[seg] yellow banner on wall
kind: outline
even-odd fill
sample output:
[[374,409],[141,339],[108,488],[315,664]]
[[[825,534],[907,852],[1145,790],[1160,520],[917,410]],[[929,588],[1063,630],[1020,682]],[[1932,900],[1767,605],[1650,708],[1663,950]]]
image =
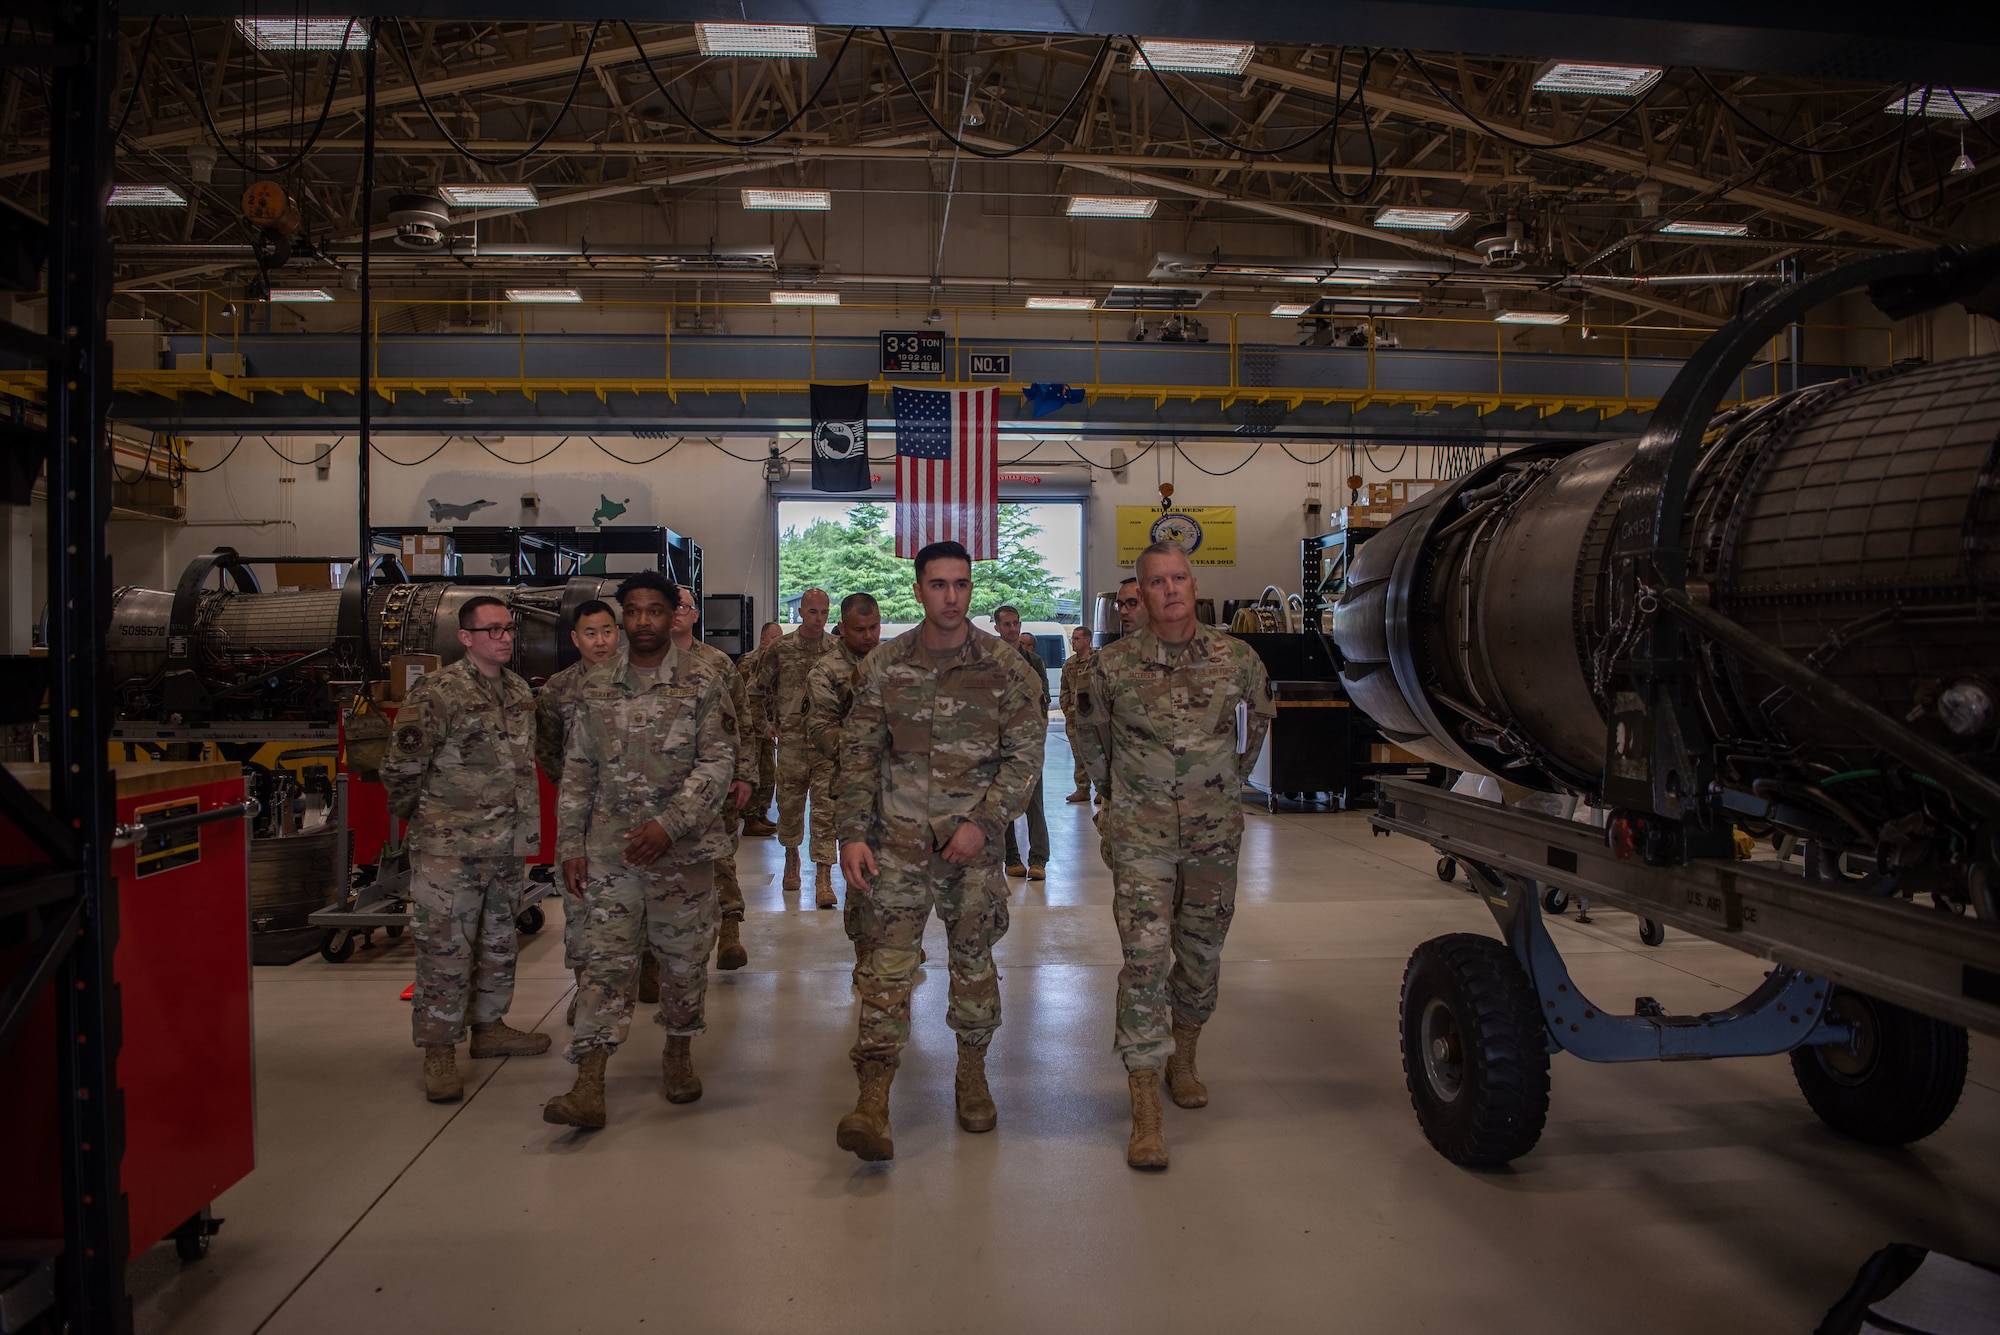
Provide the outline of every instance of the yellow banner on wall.
[[1236,562],[1236,506],[1181,506],[1162,511],[1155,506],[1118,506],[1116,516],[1117,562],[1120,567],[1131,567],[1145,547],[1156,541],[1172,541],[1184,547],[1193,566],[1233,566]]

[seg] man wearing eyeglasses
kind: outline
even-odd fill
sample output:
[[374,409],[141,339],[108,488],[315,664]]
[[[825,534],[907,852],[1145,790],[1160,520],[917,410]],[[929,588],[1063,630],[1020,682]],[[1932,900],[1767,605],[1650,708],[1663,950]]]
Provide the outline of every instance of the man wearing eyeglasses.
[[400,706],[382,774],[391,813],[407,821],[416,977],[412,1008],[414,1043],[423,1050],[426,1096],[433,1101],[457,1100],[463,1093],[454,1052],[470,1021],[470,1053],[473,1059],[546,1053],[550,1036],[516,1030],[504,1023],[514,989],[524,859],[538,851],[540,820],[534,753],[535,703],[530,686],[508,667],[515,648],[511,609],[497,597],[475,596],[458,611],[461,658],[416,682]]

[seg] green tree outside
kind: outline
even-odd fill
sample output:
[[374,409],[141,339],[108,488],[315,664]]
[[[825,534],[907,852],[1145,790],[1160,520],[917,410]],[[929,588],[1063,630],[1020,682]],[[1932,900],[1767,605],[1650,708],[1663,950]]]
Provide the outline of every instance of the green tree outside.
[[[814,587],[827,590],[836,609],[842,596],[864,591],[877,597],[885,622],[914,622],[921,619],[922,609],[912,594],[911,562],[894,556],[894,537],[888,530],[889,510],[881,505],[866,501],[851,508],[846,524],[821,519],[802,529],[790,526],[780,537],[780,605]],[[999,508],[999,560],[974,563],[974,615],[986,615],[998,604],[1011,603],[1020,609],[1024,620],[1052,620],[1063,590],[1029,541],[1041,532],[1020,504],[1002,503]]]

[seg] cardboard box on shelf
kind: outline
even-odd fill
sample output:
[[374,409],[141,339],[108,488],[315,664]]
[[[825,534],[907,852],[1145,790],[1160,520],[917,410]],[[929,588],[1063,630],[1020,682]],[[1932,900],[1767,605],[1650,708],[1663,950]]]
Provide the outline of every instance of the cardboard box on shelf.
[[433,654],[398,654],[391,657],[388,701],[395,702],[403,700],[414,683],[427,673],[439,670],[442,665],[441,657]]
[[1351,506],[1334,513],[1334,527],[1338,529],[1380,527],[1386,525],[1391,517],[1390,511],[1385,507],[1361,506]]
[[451,535],[442,533],[404,534],[403,541],[403,555],[406,573],[411,576],[439,576],[452,573],[453,547]]
[[391,683],[386,680],[378,680],[367,683],[368,692],[370,699],[379,702],[388,702],[390,698],[389,693]]

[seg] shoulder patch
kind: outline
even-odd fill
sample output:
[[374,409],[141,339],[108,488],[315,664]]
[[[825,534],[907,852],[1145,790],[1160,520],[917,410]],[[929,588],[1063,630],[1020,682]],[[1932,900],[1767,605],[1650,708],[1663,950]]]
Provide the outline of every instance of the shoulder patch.
[[398,728],[395,735],[396,744],[401,751],[413,753],[422,749],[425,734],[423,728],[414,724],[405,724]]

